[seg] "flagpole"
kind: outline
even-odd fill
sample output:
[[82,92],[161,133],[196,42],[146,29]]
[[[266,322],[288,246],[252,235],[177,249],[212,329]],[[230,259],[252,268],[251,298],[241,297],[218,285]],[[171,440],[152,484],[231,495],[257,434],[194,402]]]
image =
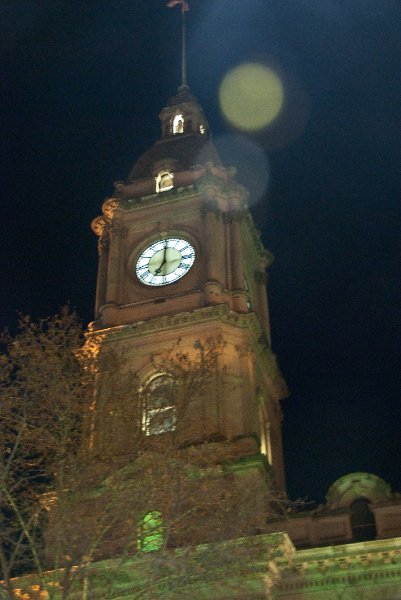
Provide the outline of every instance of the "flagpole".
[[186,26],[185,13],[184,6],[182,6],[182,63],[182,67],[181,72],[182,78],[181,87],[188,87],[187,80],[187,72],[186,49]]
[[168,0],[166,6],[170,8],[177,6],[181,6],[182,22],[182,46],[181,69],[181,84],[180,88],[188,88],[187,77],[187,67],[186,44],[186,27],[185,12],[189,11],[189,6],[187,0]]

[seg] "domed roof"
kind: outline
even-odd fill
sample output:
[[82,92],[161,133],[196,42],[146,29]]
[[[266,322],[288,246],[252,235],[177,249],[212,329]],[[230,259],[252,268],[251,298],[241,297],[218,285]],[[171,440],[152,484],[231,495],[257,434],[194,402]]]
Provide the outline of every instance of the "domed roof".
[[160,140],[157,142],[138,159],[128,176],[126,183],[130,183],[137,179],[153,177],[156,164],[164,160],[169,161],[174,161],[174,171],[188,170],[193,166],[210,162],[218,166],[222,164],[216,149],[210,141],[203,136],[198,134],[191,134],[179,136],[165,140]]
[[208,138],[209,128],[201,107],[186,85],[182,85],[175,96],[169,99],[159,116],[161,123],[161,138],[138,159],[128,176],[126,183],[131,183],[138,179],[154,177],[156,167],[164,162],[172,164],[175,171],[187,170],[196,165],[211,162],[217,166],[221,166],[221,161],[216,149]]
[[364,498],[374,503],[387,501],[393,499],[390,485],[382,479],[374,474],[362,472],[354,472],[346,475],[338,479],[329,489],[326,497],[327,505],[330,509],[343,508],[348,508],[355,499]]

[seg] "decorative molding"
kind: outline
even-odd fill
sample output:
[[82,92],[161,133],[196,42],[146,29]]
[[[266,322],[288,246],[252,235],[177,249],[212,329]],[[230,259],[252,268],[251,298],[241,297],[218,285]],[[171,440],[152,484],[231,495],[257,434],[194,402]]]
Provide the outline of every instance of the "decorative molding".
[[248,203],[249,193],[245,187],[241,185],[236,182],[232,182],[231,185],[227,186],[226,191],[229,197],[231,202],[235,205],[235,208],[240,209],[240,208],[247,209]]
[[217,216],[219,216],[222,212],[218,202],[213,196],[207,196],[201,206],[201,213],[204,218],[209,212],[213,213]]
[[341,508],[348,508],[355,499],[362,497],[366,498],[373,503],[393,501],[394,496],[388,483],[374,474],[362,472],[354,472],[341,477],[332,484],[327,493],[326,500],[328,507],[332,509]]
[[226,304],[220,304],[215,306],[205,307],[192,311],[157,317],[147,321],[143,321],[131,324],[114,327],[107,330],[98,329],[101,331],[109,331],[115,333],[121,340],[121,336],[126,337],[131,337],[133,331],[138,335],[145,335],[154,331],[167,331],[176,327],[181,327],[198,323],[212,323],[217,320],[227,324],[234,325],[242,329],[249,329],[257,340],[261,332],[260,325],[254,313],[240,314],[231,311]]
[[207,197],[214,197],[224,192],[225,182],[226,177],[224,172],[224,178],[215,173],[210,172],[206,175],[201,176],[196,182],[195,185],[198,192]]
[[141,209],[145,206],[147,207],[157,205],[172,204],[178,200],[181,200],[183,195],[189,201],[193,200],[194,196],[198,196],[193,184],[183,187],[175,187],[160,194],[154,193],[144,196],[132,197],[122,201],[119,207],[125,211],[129,211]]
[[225,304],[211,306],[192,311],[157,317],[150,320],[108,328],[101,328],[97,329],[95,324],[94,334],[105,334],[108,343],[117,343],[137,337],[142,337],[156,332],[160,334],[174,329],[178,330],[189,327],[195,324],[200,325],[214,324],[218,320],[221,324],[233,326],[241,330],[247,330],[254,340],[254,349],[262,361],[267,376],[273,385],[275,391],[274,396],[277,400],[287,396],[288,391],[277,363],[277,360],[261,331],[260,323],[255,313],[246,313],[240,314],[233,311]]
[[110,220],[103,216],[98,216],[92,221],[91,226],[92,230],[96,235],[101,236],[102,236],[104,230],[109,227],[110,223]]
[[127,228],[123,225],[123,221],[115,215],[111,221],[110,220],[109,228],[108,228],[110,233],[114,236],[118,235],[119,236],[124,236],[127,230]]
[[102,211],[106,218],[111,220],[113,216],[113,214],[116,209],[120,205],[120,201],[117,199],[113,197],[109,198],[107,198],[104,202],[102,206]]

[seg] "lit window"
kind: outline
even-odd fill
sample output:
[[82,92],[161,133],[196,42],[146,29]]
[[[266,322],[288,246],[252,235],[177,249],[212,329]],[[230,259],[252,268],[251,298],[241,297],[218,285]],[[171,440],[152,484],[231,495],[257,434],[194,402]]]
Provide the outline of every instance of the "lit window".
[[156,192],[158,193],[160,192],[167,191],[173,188],[173,182],[174,174],[170,172],[166,171],[162,171],[157,175],[156,180]]
[[179,114],[174,117],[173,124],[173,135],[185,133],[184,132],[184,122],[183,115]]
[[163,545],[164,538],[163,525],[163,520],[160,511],[151,511],[145,515],[138,530],[137,546],[139,551],[146,552],[151,552],[160,550]]
[[157,435],[166,432],[173,431],[175,428],[176,420],[174,396],[174,381],[170,376],[162,374],[153,378],[148,385],[146,391],[144,412],[142,422],[142,428],[146,435]]
[[205,134],[205,129],[204,125],[201,124],[199,127],[199,130],[202,135]]
[[250,295],[249,286],[246,278],[245,276],[243,282],[244,280],[243,286],[244,284],[244,289],[247,293],[247,300],[246,302],[248,310],[252,310],[252,305],[250,299]]
[[272,459],[271,436],[271,428],[269,423],[263,423],[262,438],[262,452],[267,458],[269,464],[272,465]]

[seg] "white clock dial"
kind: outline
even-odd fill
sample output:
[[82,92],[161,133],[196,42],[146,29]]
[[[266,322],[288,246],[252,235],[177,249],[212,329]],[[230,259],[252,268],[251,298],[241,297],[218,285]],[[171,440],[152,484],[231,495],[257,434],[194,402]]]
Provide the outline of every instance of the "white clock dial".
[[156,241],[143,250],[136,262],[136,274],[139,280],[146,285],[155,286],[161,286],[170,284],[176,281],[185,275],[192,266],[195,260],[195,249],[187,240],[180,238],[167,237]]

